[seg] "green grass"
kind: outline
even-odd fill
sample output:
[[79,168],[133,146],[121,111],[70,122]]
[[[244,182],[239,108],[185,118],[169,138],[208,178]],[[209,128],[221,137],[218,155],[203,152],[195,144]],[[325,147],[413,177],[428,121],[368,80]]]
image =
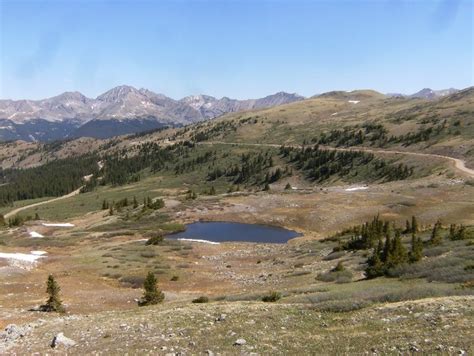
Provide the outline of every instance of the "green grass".
[[44,198],[31,199],[16,201],[14,202],[12,206],[6,206],[0,207],[0,214],[4,215],[12,210],[32,204],[44,201],[55,198],[56,197],[42,197]]

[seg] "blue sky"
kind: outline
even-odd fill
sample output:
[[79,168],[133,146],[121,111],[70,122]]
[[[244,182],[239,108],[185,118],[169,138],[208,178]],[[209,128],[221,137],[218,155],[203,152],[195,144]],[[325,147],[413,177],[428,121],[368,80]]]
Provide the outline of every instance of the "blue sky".
[[407,1],[391,0],[261,1],[257,0],[211,1],[132,1],[66,0],[45,1],[0,0],[0,99],[35,99],[53,96],[65,91],[80,91],[87,96],[94,97],[114,86],[125,84],[146,88],[176,98],[198,93],[239,98],[261,97],[278,91],[296,92],[306,96],[337,89],[373,88],[382,92],[414,92],[424,87],[437,89],[449,87],[461,88],[473,85],[473,0],[431,0]]

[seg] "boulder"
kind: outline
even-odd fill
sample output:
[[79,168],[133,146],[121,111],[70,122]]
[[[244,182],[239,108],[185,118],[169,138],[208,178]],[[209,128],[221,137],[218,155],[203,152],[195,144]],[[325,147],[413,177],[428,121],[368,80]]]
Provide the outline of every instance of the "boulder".
[[54,348],[60,345],[62,345],[66,347],[74,346],[76,343],[75,341],[63,335],[62,331],[55,336],[54,337],[51,343],[51,347]]

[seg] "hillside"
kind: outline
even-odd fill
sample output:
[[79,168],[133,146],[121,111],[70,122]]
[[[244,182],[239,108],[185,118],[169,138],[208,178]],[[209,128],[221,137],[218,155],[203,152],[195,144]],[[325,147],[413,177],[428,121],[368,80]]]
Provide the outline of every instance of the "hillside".
[[177,131],[176,138],[196,138],[200,141],[213,141],[259,143],[298,144],[317,144],[340,147],[349,147],[358,146],[407,151],[437,153],[464,159],[470,164],[474,164],[474,88],[468,88],[456,93],[434,100],[415,98],[388,98],[374,91],[331,92],[303,101],[275,108],[237,114],[229,114],[216,120],[198,124],[190,128],[184,128]]

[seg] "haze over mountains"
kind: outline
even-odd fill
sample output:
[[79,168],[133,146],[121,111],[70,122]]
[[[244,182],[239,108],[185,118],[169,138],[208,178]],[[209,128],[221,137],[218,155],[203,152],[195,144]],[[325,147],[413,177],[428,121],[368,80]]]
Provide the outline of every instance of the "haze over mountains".
[[[195,95],[176,100],[146,89],[137,89],[126,85],[116,87],[95,98],[89,98],[78,92],[66,92],[57,96],[41,100],[0,100],[0,140],[47,141],[86,136],[100,138],[106,138],[124,134],[135,133],[167,126],[176,126],[185,125],[217,117],[227,113],[271,107],[303,100],[304,96],[281,92],[258,99],[238,100],[225,97],[219,99],[206,95]],[[414,98],[433,99],[454,93],[456,89],[439,90],[423,89],[417,93],[402,97]],[[393,94],[389,96],[403,96],[400,94]]]

